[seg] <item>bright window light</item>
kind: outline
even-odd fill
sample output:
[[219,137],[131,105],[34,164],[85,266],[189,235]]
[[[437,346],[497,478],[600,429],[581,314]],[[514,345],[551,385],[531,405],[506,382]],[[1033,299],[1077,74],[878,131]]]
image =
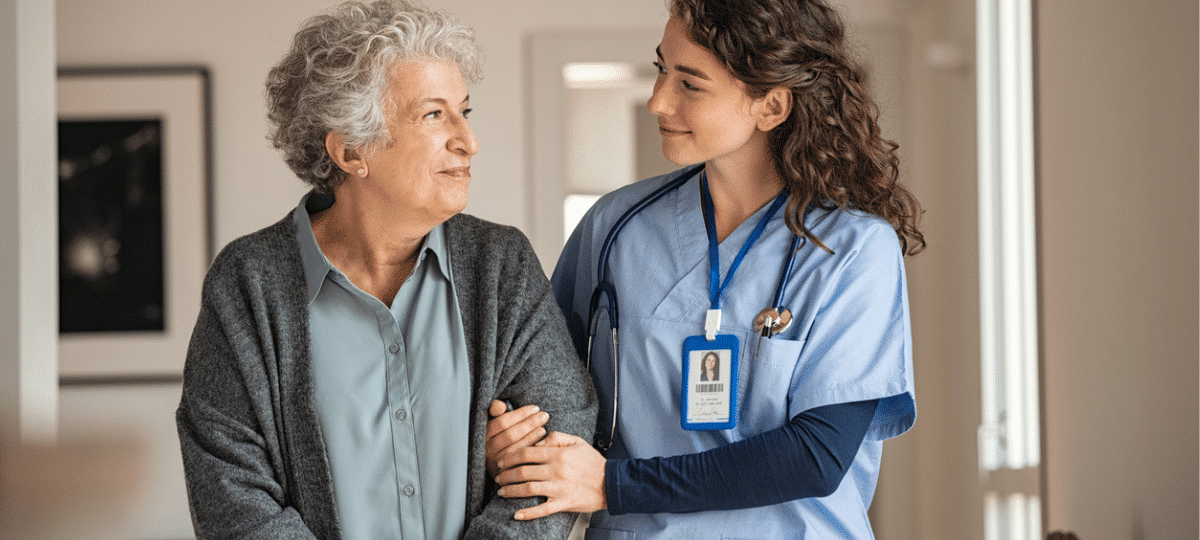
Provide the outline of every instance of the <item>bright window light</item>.
[[1039,466],[1038,364],[1037,337],[1034,168],[1031,33],[1031,10],[1029,0],[977,0],[977,51],[980,271],[982,420],[979,432],[980,474],[1003,469],[1021,469]]
[[1024,494],[1014,493],[1003,496],[995,492],[988,492],[985,496],[985,529],[984,540],[1041,540],[1040,505],[1038,497]]
[[569,63],[564,66],[562,73],[565,86],[570,89],[615,88],[625,87],[632,84],[635,76],[635,70],[632,65],[624,63]]
[[601,196],[600,195],[578,194],[570,194],[565,197],[563,204],[564,235],[563,233],[564,245],[579,222],[586,213]]

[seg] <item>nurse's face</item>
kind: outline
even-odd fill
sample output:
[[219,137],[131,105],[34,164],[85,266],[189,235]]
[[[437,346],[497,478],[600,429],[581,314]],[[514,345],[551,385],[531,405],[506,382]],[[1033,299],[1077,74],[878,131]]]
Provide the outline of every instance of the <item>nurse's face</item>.
[[662,154],[675,165],[687,165],[714,160],[734,158],[747,153],[751,142],[760,137],[754,112],[759,103],[746,93],[744,83],[734,77],[710,51],[688,39],[685,28],[679,18],[671,17],[667,22],[662,40],[658,48],[656,65],[658,72],[653,94],[647,104],[648,109],[657,116],[662,142]]
[[706,357],[705,367],[709,369],[711,369],[715,367],[716,362],[716,358],[710,355]]
[[467,120],[469,101],[466,85],[455,63],[429,59],[418,59],[397,64],[393,69],[388,87],[386,124],[392,140],[384,144],[366,151],[366,161],[368,167],[367,184],[380,196],[402,207],[403,214],[433,224],[441,223],[461,211],[467,203],[471,157],[479,151],[479,145]]

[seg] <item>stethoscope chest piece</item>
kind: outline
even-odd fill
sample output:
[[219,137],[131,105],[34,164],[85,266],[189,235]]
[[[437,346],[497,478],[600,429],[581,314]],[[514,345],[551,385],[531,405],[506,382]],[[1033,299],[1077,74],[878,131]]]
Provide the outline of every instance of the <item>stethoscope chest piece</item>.
[[760,312],[756,317],[754,321],[754,328],[761,336],[769,338],[786,330],[792,322],[793,317],[790,311],[786,308],[781,311],[773,307],[769,307]]

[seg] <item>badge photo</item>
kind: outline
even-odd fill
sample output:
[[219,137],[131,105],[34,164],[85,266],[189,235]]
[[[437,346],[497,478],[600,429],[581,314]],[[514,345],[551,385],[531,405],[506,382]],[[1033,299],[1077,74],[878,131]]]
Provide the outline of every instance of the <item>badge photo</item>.
[[694,431],[730,429],[736,427],[737,393],[737,381],[739,342],[735,335],[720,334],[711,342],[704,336],[692,336],[686,339],[683,346],[681,412],[681,428]]

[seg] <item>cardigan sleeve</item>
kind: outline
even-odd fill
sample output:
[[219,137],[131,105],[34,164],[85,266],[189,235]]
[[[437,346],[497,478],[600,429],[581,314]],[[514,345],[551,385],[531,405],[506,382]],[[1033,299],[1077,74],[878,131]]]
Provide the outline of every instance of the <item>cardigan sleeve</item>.
[[478,292],[469,309],[475,310],[472,325],[476,325],[477,347],[485,358],[494,353],[494,362],[481,367],[483,371],[494,368],[489,379],[486,373],[480,377],[483,386],[495,385],[478,398],[473,416],[472,480],[483,485],[484,504],[479,514],[470,519],[465,539],[567,538],[576,514],[562,513],[531,521],[515,521],[512,516],[519,510],[539,503],[535,498],[511,499],[496,496],[497,485],[483,470],[483,448],[487,418],[487,405],[494,399],[506,399],[517,405],[536,404],[550,415],[546,430],[569,433],[591,440],[595,427],[597,401],[590,379],[574,350],[563,319],[543,270],[527,239],[515,229],[503,227],[487,230],[493,236],[481,242],[484,248],[471,256],[483,270],[476,273],[471,284]]
[[198,538],[308,539],[340,539],[329,472],[311,400],[311,383],[304,368],[308,354],[307,315],[301,286],[303,277],[294,239],[295,231],[290,216],[272,226],[230,243],[213,262],[205,278],[199,315],[187,350],[181,399],[176,416],[192,519]]
[[236,350],[252,350],[256,347],[236,341],[226,334],[210,303],[201,306],[201,312],[193,333],[186,360],[182,398],[176,416],[190,506],[197,537],[209,539],[296,539],[317,538],[301,518],[299,511],[289,505],[283,481],[275,474],[278,447],[264,433],[256,416],[243,371],[235,364]]

